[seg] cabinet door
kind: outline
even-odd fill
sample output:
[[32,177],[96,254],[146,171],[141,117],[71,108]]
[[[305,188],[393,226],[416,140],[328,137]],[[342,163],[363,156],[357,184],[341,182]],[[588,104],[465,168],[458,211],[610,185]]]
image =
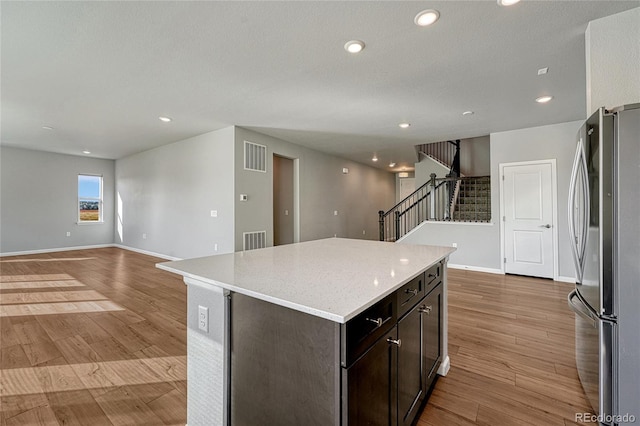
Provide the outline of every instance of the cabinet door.
[[423,340],[423,315],[420,310],[425,303],[418,303],[398,324],[398,337],[402,343],[398,350],[398,425],[411,425],[421,406],[425,395],[423,383],[424,379],[423,368],[424,349]]
[[424,341],[423,340],[424,350],[423,389],[426,393],[435,379],[437,371],[441,361],[441,349],[442,297],[442,285],[438,284],[425,298],[423,302],[419,305],[423,313]]
[[398,345],[390,341],[397,341],[397,327],[394,327],[374,344],[366,353],[347,369],[343,369],[343,394],[346,410],[343,414],[343,424],[351,426],[388,426],[397,424],[397,351]]

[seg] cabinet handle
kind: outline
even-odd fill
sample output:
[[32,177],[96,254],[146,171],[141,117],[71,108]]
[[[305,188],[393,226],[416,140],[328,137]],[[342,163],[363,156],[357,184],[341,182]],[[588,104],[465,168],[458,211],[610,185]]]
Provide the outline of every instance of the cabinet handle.
[[368,321],[376,324],[376,327],[380,327],[381,326],[383,322],[382,318],[372,319],[374,318],[368,318],[367,316],[366,321]]
[[432,309],[432,308],[431,304],[430,306],[423,306],[419,308],[419,312],[421,313],[425,313],[425,314],[429,315]]
[[428,278],[434,278],[437,276],[434,274],[429,273],[428,276]]
[[390,337],[388,337],[387,340],[388,343],[397,345],[399,348],[401,345],[401,339],[399,339],[395,340]]
[[417,296],[418,292],[418,289],[405,289],[405,293],[408,294],[412,294],[412,296],[410,297]]

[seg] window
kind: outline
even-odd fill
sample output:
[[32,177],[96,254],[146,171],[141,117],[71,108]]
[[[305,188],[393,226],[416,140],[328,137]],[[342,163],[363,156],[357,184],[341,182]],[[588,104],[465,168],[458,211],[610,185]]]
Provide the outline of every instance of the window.
[[78,223],[98,223],[103,221],[103,217],[102,213],[103,207],[103,203],[102,176],[90,175],[78,175]]

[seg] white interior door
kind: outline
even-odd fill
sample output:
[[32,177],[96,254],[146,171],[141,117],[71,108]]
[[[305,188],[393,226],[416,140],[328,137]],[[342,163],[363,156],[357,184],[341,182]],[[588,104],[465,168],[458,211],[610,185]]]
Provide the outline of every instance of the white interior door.
[[503,175],[503,205],[505,272],[509,273],[548,278],[554,278],[554,251],[553,224],[554,212],[553,168],[551,162],[517,165],[506,165],[502,167]]

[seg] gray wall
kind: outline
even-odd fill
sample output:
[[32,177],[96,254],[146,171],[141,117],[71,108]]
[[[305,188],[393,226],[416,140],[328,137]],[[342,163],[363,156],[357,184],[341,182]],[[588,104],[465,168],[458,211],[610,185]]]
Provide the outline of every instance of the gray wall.
[[[116,228],[115,242],[127,246],[173,257],[188,258],[234,251],[234,168],[234,131],[232,126],[128,157],[116,161],[117,198],[122,201],[117,214],[119,223]],[[211,217],[210,210],[217,210],[218,217]]]
[[[491,134],[491,162],[492,176],[498,176],[499,164],[503,163],[550,159],[556,159],[557,181],[557,198],[556,202],[558,223],[554,225],[558,226],[558,272],[561,277],[574,277],[574,269],[569,241],[567,215],[569,179],[576,147],[576,135],[583,122],[579,121],[571,122],[526,129]],[[492,179],[492,200],[499,201],[499,187],[497,179]],[[495,218],[499,213],[497,202],[492,209]]]
[[558,272],[560,277],[570,278],[574,276],[570,248],[568,243],[567,216],[567,201],[569,180],[575,148],[575,138],[582,121],[576,121],[567,123],[496,133],[491,134],[491,167],[492,225],[480,225],[427,223],[403,239],[404,243],[447,245],[458,244],[458,249],[450,258],[450,264],[463,265],[481,269],[486,268],[496,270],[501,270],[500,254],[499,191],[499,164],[506,163],[547,159],[556,159],[557,175],[557,194],[558,242],[559,246],[558,259]]
[[[9,253],[22,251],[41,250],[94,245],[113,244],[114,235],[114,161],[5,147],[1,147],[0,155],[0,253]],[[103,176],[103,213],[104,223],[78,224],[78,174],[94,174]],[[67,232],[71,233],[70,237],[65,236]]]
[[[460,165],[461,173],[466,176],[486,176],[490,174],[490,136],[483,136],[474,138],[462,139],[460,143]],[[427,182],[430,178],[430,173],[435,173],[438,178],[445,177],[450,169],[426,156],[421,156],[421,161],[415,164],[416,188]]]
[[490,137],[488,136],[465,139],[461,140],[460,148],[461,168],[462,175],[470,176],[486,176],[490,174],[490,154],[491,150],[490,145]]
[[430,180],[431,173],[435,173],[437,178],[441,178],[445,177],[448,172],[449,174],[449,169],[440,163],[427,156],[421,154],[422,158],[420,162],[415,164],[415,181],[416,189],[420,187]]
[[[385,210],[393,206],[395,201],[395,176],[388,172],[322,153],[243,128],[237,127],[235,136],[236,144],[235,166],[236,218],[236,250],[242,250],[242,232],[267,230],[267,245],[273,245],[272,172],[272,159],[275,154],[299,160],[299,205],[300,241],[305,241],[336,236],[340,237],[374,239],[378,239],[378,210]],[[245,140],[267,146],[267,174],[244,170],[243,157],[243,148]],[[239,194],[247,194],[249,199],[245,202],[239,201]],[[344,166],[350,170],[348,174],[341,173]],[[338,211],[338,215],[334,216],[334,211]]]
[[596,109],[603,106],[610,108],[626,104],[640,102],[640,36],[640,7],[596,20],[590,22],[585,33],[587,93],[587,108],[586,115],[590,116]]

